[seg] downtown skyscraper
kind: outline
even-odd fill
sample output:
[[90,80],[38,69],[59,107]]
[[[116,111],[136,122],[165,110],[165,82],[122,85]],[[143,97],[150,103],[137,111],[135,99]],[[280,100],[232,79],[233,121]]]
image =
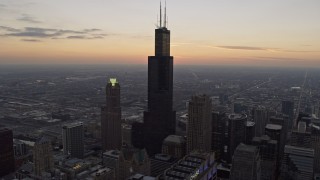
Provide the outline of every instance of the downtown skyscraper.
[[[149,155],[153,155],[161,152],[162,142],[168,135],[175,134],[175,125],[176,113],[173,109],[173,58],[170,54],[170,30],[167,29],[167,22],[166,9],[163,17],[162,15],[162,9],[160,4],[160,21],[157,29],[155,29],[155,56],[148,56],[148,106],[147,111],[144,112],[144,123],[133,127],[133,131],[137,133],[141,137],[132,137],[137,141],[141,141],[135,143],[146,148]],[[139,134],[140,129],[144,134]],[[162,18],[164,18],[164,22],[162,22]]]
[[102,142],[102,146],[103,150],[109,150],[116,149],[120,150],[122,144],[121,131],[121,116],[120,95],[120,86],[116,79],[115,78],[111,78],[107,84],[106,89],[106,106],[102,106],[101,111],[101,128]]

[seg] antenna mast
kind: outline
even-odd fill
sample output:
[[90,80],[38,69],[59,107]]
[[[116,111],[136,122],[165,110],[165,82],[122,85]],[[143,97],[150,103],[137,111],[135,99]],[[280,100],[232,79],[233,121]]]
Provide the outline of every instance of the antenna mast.
[[165,8],[164,21],[164,27],[168,26],[167,25],[167,21],[166,10],[166,0],[165,3]]
[[160,27],[162,27],[162,13],[161,0],[160,3]]

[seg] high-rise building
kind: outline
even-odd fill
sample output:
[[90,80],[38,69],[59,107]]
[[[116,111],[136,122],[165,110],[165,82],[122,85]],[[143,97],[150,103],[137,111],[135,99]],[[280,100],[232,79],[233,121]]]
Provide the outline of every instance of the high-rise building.
[[265,134],[271,138],[269,139],[276,140],[278,142],[277,157],[277,168],[279,171],[283,157],[284,151],[284,147],[286,142],[284,136],[284,131],[281,125],[275,124],[267,124],[265,130]]
[[306,122],[301,121],[297,123],[299,124],[298,125],[296,129],[293,129],[290,140],[290,145],[300,147],[308,148],[312,148],[311,131],[309,129],[307,130]]
[[42,173],[49,173],[53,172],[54,168],[53,158],[52,153],[52,149],[51,142],[47,139],[44,137],[42,137],[42,138],[35,142],[33,149],[33,158],[34,174],[37,176],[42,176]]
[[121,116],[120,95],[120,86],[116,79],[112,78],[111,78],[108,83],[106,87],[106,106],[101,108],[101,128],[102,144],[103,150],[120,149],[122,144],[121,141],[122,141],[121,134],[122,130],[121,123]]
[[294,117],[294,103],[293,101],[285,100],[286,101],[282,101],[282,107],[281,112],[289,117],[288,126],[288,127],[290,131],[293,127],[294,126],[298,125],[294,123],[296,123]]
[[245,139],[244,143],[248,145],[250,145],[252,141],[252,140],[255,136],[255,126],[256,124],[254,122],[250,121],[246,121],[245,128],[246,126],[245,133]]
[[268,119],[268,112],[265,107],[259,106],[258,107],[253,109],[253,120],[255,123],[255,136],[259,137],[263,135],[264,133],[265,126],[267,123]]
[[69,155],[72,157],[81,158],[79,159],[83,158],[84,152],[84,134],[83,123],[81,122],[77,123],[68,124],[63,126],[62,136],[63,140],[63,151],[65,155]]
[[225,160],[226,160],[229,162],[231,162],[233,154],[238,145],[245,142],[245,133],[246,129],[247,115],[243,114],[230,114],[228,117],[226,132],[225,132],[227,135],[224,150],[226,154]]
[[311,180],[313,179],[314,159],[314,150],[309,148],[303,148],[294,146],[286,145],[285,148],[284,154],[284,158],[282,162],[281,171],[281,175],[283,179],[302,180]]
[[[166,21],[167,17],[165,11],[164,16],[164,21],[162,24],[162,15],[160,15],[160,22],[157,29],[155,31],[155,56],[148,56],[148,109],[144,112],[143,137],[143,143],[135,141],[140,138],[133,137],[134,146],[141,146],[141,144],[146,148],[149,155],[153,155],[161,152],[162,142],[168,135],[175,134],[176,113],[173,109],[173,58],[170,54],[170,30],[167,29],[167,25]],[[139,135],[136,129],[131,130],[135,135]],[[133,128],[142,127],[133,125]],[[160,14],[162,13],[162,9],[160,5]]]
[[314,172],[320,174],[320,127],[315,125],[312,125],[311,128],[311,145],[315,152],[314,163]]
[[220,160],[221,159],[224,148],[224,139],[225,125],[227,118],[227,117],[225,113],[217,112],[213,112],[212,115],[212,138],[211,149],[215,152],[215,156],[217,160]]
[[13,135],[12,130],[10,130],[6,128],[1,128],[0,131],[0,146],[1,144],[0,151],[0,177],[4,176],[14,171],[15,170],[14,159],[13,140]]
[[260,180],[261,172],[259,150],[256,146],[247,145],[240,143],[237,147],[235,151],[233,156],[231,172],[230,176],[230,180]]
[[261,180],[276,180],[277,178],[277,161],[278,147],[278,143],[276,140],[272,140],[269,136],[265,135],[264,135],[260,137],[254,137],[251,144],[258,147],[261,160]]
[[195,95],[197,96],[192,96],[190,103],[189,101],[188,110],[187,135],[187,153],[189,153],[196,150],[202,152],[210,152],[211,150],[211,135],[212,131],[211,127],[212,119],[212,103],[210,97],[206,95]]

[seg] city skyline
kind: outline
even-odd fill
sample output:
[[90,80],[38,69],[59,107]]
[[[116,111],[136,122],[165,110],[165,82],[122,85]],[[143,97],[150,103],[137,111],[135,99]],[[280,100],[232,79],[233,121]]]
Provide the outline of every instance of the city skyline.
[[[0,64],[26,64],[30,63],[43,64],[147,64],[147,59],[145,55],[153,53],[153,47],[148,45],[154,42],[152,29],[157,22],[157,15],[154,11],[159,5],[159,1],[148,1],[144,0],[132,1],[69,1],[51,1],[28,0],[16,1],[0,0],[0,41]],[[239,2],[235,1],[206,1],[198,2],[189,0],[181,2],[174,0],[167,0],[167,7],[169,22],[169,28],[174,29],[171,47],[172,53],[176,58],[176,64],[244,65],[275,66],[315,66],[320,65],[320,37],[318,32],[320,28],[317,18],[320,14],[319,10],[320,2],[313,0],[306,2],[296,0],[292,1],[287,0],[279,2],[275,1],[259,2],[248,0]]]

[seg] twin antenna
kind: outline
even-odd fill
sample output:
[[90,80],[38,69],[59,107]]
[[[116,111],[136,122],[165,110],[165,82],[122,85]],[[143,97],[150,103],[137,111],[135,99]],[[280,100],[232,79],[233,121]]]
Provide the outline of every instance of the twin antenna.
[[167,28],[168,22],[168,18],[166,14],[166,2],[165,0],[165,5],[164,12],[165,10],[164,14],[163,19],[164,17],[164,23],[162,23],[162,11],[161,0],[160,2],[160,20],[158,25],[157,23],[157,27],[160,28]]

